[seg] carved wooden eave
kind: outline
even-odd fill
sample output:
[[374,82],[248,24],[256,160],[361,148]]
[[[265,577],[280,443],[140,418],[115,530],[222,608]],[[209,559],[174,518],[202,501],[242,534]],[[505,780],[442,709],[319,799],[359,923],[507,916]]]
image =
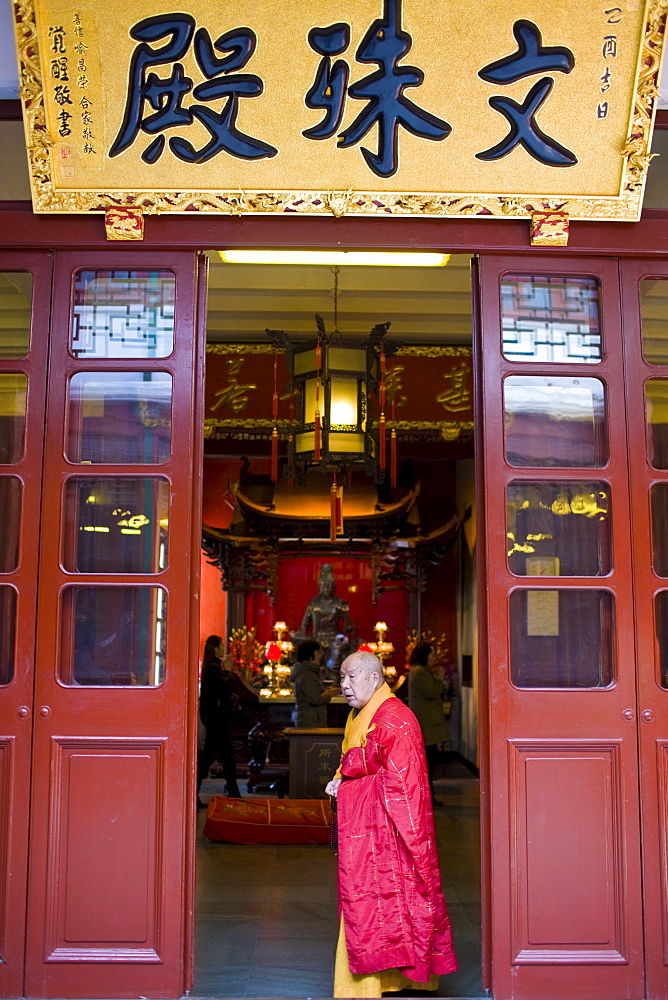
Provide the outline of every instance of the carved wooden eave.
[[[234,493],[235,505],[253,535],[268,539],[326,539],[329,534],[329,516],[319,497],[311,495],[301,495],[297,506],[301,507],[301,513],[292,513],[281,503],[277,494],[271,504],[256,503],[240,490]],[[421,486],[417,484],[415,488],[399,500],[392,503],[347,503],[345,488],[343,502],[343,539],[388,538],[396,536],[417,501]]]

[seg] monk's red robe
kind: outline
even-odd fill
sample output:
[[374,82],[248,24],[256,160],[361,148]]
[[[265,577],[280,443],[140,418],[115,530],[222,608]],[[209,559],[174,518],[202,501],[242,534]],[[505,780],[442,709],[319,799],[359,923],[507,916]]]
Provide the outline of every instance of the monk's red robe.
[[450,926],[441,885],[424,749],[419,724],[411,711],[398,698],[389,698],[378,707],[364,747],[352,747],[343,757],[340,770],[343,779],[337,794],[339,877],[339,900],[344,922],[350,971],[355,974],[366,974],[397,967],[411,979],[425,983],[431,974],[444,974],[457,970]]

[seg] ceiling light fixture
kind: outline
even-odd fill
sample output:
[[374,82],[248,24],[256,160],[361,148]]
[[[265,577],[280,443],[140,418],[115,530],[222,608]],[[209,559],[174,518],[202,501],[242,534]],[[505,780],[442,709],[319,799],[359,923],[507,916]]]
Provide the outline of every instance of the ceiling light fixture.
[[425,267],[446,266],[451,255],[442,253],[420,252],[340,251],[272,250],[261,250],[219,250],[218,253],[223,263],[324,265],[333,266],[349,265],[364,266],[402,266]]

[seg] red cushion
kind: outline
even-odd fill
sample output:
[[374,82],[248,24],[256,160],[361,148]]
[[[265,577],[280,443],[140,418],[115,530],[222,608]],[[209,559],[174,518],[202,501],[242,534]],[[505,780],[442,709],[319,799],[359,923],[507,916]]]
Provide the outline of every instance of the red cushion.
[[208,838],[214,841],[242,844],[325,844],[330,843],[331,812],[329,800],[309,799],[237,799],[215,795],[209,802],[203,833]]

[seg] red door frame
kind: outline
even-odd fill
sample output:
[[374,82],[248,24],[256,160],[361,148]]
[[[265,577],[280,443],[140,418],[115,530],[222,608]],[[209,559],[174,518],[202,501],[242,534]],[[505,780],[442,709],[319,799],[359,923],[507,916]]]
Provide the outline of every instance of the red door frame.
[[631,261],[622,268],[622,297],[626,379],[627,385],[632,521],[632,536],[637,620],[645,625],[637,629],[636,642],[640,766],[641,770],[644,889],[645,906],[653,918],[646,921],[647,995],[653,997],[668,996],[668,688],[661,685],[656,616],[654,606],[657,595],[668,590],[668,579],[659,576],[653,566],[653,531],[650,496],[653,485],[668,483],[668,472],[651,466],[648,456],[649,450],[646,430],[645,385],[648,379],[668,379],[668,364],[650,364],[643,358],[639,282],[645,278],[661,279],[668,288],[668,261]]
[[25,373],[29,382],[24,455],[18,463],[1,467],[3,474],[15,476],[21,481],[23,494],[19,535],[19,562],[16,571],[0,576],[0,583],[13,587],[17,593],[16,635],[25,638],[21,646],[18,641],[13,680],[0,688],[0,996],[19,996],[23,994],[30,784],[31,778],[34,664],[38,653],[36,643],[37,566],[41,509],[41,481],[47,365],[46,335],[49,329],[52,253],[22,251],[14,253],[0,252],[0,271],[27,271],[33,274],[33,286],[30,349],[26,358],[14,361],[2,361],[1,372]]
[[[204,348],[195,333],[202,333],[203,278],[196,280],[196,252],[115,252],[65,251],[55,254],[50,387],[47,400],[45,461],[42,479],[42,521],[49,527],[41,539],[38,617],[38,656],[41,669],[35,672],[35,734],[32,759],[33,773],[43,778],[33,781],[26,949],[25,995],[46,997],[119,996],[179,997],[191,982],[194,808],[194,709],[196,694],[197,623],[188,619],[195,606],[199,564],[193,555],[200,535],[201,475],[192,478],[191,467],[201,468],[201,443],[193,416],[193,394],[196,386],[195,420],[199,414]],[[167,591],[167,673],[163,685],[152,688],[82,687],[62,684],[57,677],[60,593],[69,584],[127,585],[163,586]],[[169,561],[165,570],[156,575],[117,576],[67,573],[61,558],[64,543],[61,496],[67,478],[87,473],[95,475],[160,475],[171,481]],[[164,370],[173,376],[171,457],[158,466],[75,465],[65,458],[63,437],[67,375],[76,370]],[[176,272],[175,347],[171,357],[154,361],[77,359],[67,353],[73,271],[80,269],[113,269],[165,268]],[[123,884],[123,913],[143,913],[124,941],[124,919],[111,902]],[[178,590],[193,571],[192,600],[169,599],[169,589]],[[123,809],[105,794],[104,775],[116,780],[115,793],[123,797]],[[107,882],[109,871],[100,869],[100,854],[120,877],[113,886]],[[86,920],[87,907],[98,935],[92,942]],[[125,837],[114,839],[117,819]],[[139,777],[136,785],[126,779],[127,772]],[[133,880],[119,874],[137,869]],[[98,906],[98,890],[109,906]],[[81,874],[90,871],[90,889]],[[183,537],[193,539],[190,546],[181,545]],[[130,841],[138,850],[126,850]]]
[[[492,989],[498,997],[554,998],[569,997],[605,1000],[611,996],[644,997],[637,737],[626,713],[635,711],[635,665],[629,653],[635,632],[631,567],[630,514],[618,266],[616,260],[551,257],[535,261],[505,256],[481,258],[482,336],[485,490],[481,514],[485,522],[488,601],[489,715],[492,900]],[[607,688],[557,690],[515,686],[510,678],[509,601],[513,591],[556,589],[607,591],[615,597],[615,683]],[[507,564],[506,484],[534,480],[563,481],[603,480],[612,486],[612,569],[606,576],[514,577]],[[503,381],[506,375],[539,375],[594,377],[605,383],[609,458],[602,468],[511,467],[504,459]],[[598,364],[549,364],[506,360],[502,355],[500,279],[507,273],[598,276],[600,282],[604,355]],[[554,772],[555,762],[573,779],[559,802],[533,809]],[[552,819],[550,827],[527,821],[544,813]],[[564,930],[564,915],[570,913],[572,932]],[[601,834],[603,846],[594,841],[594,830]],[[570,856],[570,842],[580,845]],[[578,924],[575,914],[588,914]]]

